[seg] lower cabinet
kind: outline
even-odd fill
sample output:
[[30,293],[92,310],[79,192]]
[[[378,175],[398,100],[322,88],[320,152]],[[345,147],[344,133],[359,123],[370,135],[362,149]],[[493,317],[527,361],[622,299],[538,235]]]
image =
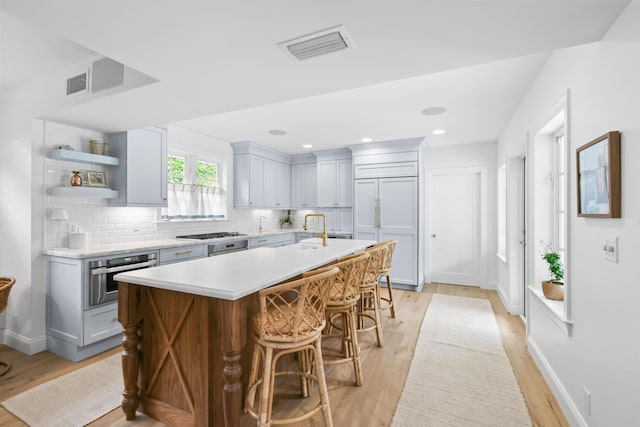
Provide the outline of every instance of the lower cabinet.
[[83,315],[84,333],[83,332],[84,339],[83,341],[85,345],[94,343],[118,334],[122,331],[122,327],[118,320],[118,308],[117,303],[113,303],[84,311]]
[[162,265],[179,262],[201,258],[205,256],[205,247],[208,245],[202,244],[195,244],[197,245],[182,246],[180,247],[160,249],[159,256],[159,264]]
[[289,245],[295,243],[294,233],[292,232],[290,233],[276,234],[263,236],[253,237],[250,240],[249,245],[249,249],[252,249],[260,247],[276,247]]

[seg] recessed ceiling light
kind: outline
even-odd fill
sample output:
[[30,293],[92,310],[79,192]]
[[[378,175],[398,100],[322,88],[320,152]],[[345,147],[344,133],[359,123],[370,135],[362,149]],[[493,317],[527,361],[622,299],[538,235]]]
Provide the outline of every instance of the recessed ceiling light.
[[287,133],[286,131],[278,129],[272,129],[274,130],[269,130],[268,133],[272,135],[283,136],[281,135],[286,135]]
[[447,130],[441,129],[437,129],[432,132],[433,135],[441,135],[447,132],[445,131]]
[[308,149],[308,148],[312,148],[312,145],[310,144],[305,144],[301,147]]
[[372,138],[368,137],[364,137],[366,138],[362,138],[361,141],[364,143],[372,142]]
[[422,111],[422,115],[433,116],[443,114],[447,110],[443,107],[431,107]]

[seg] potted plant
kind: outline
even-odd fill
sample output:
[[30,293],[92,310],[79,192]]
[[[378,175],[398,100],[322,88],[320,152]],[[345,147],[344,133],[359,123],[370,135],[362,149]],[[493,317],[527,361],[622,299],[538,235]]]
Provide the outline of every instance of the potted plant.
[[550,279],[542,282],[542,287],[543,293],[548,299],[557,300],[563,300],[564,296],[563,280],[564,276],[564,271],[560,254],[551,248],[551,245],[541,242],[543,249],[541,256],[547,263],[549,271],[551,275]]
[[288,210],[286,216],[282,217],[280,220],[281,228],[289,228],[293,225],[293,221],[291,215],[291,210]]

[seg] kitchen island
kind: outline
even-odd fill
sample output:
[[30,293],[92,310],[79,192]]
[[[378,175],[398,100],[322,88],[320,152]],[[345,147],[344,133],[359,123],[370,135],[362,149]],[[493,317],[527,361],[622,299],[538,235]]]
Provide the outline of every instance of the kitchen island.
[[251,319],[258,310],[257,291],[333,261],[343,256],[364,250],[376,241],[330,239],[328,246],[323,247],[320,239],[309,239],[297,244],[275,248],[262,248],[118,274],[115,278],[119,283],[118,318],[123,327],[123,370],[124,386],[122,408],[128,419],[134,419],[136,409],[171,426],[238,426],[242,412],[243,390],[247,383],[252,346]]

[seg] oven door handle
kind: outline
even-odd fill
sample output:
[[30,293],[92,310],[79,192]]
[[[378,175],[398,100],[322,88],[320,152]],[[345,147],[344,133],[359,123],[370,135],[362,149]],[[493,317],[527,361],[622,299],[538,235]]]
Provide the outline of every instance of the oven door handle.
[[153,259],[148,261],[140,263],[124,265],[123,266],[111,267],[110,268],[104,267],[96,268],[91,270],[91,275],[99,275],[103,274],[114,273],[131,270],[147,267],[151,267],[157,265],[157,259]]

